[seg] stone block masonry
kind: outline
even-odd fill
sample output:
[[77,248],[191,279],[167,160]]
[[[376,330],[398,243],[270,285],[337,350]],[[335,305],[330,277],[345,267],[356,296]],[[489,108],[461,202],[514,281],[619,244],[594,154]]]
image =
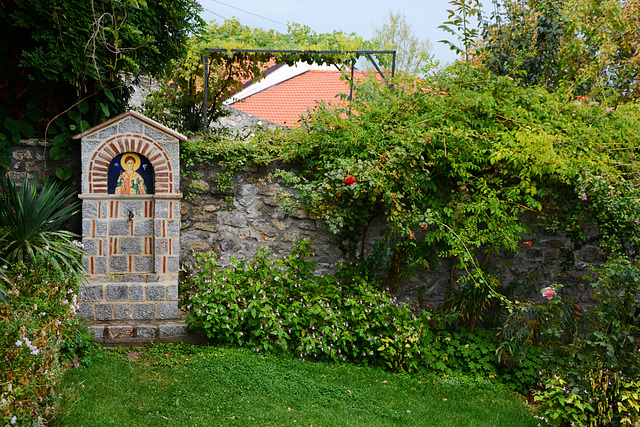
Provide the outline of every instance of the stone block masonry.
[[[322,222],[302,211],[286,212],[280,207],[280,191],[288,193],[292,202],[298,199],[297,191],[283,186],[279,189],[268,178],[275,170],[282,169],[297,173],[305,166],[274,162],[268,165],[249,165],[234,174],[233,187],[223,192],[217,188],[218,175],[225,173],[224,167],[216,162],[191,167],[185,176],[183,186],[185,196],[182,205],[181,249],[183,258],[188,258],[193,251],[213,251],[224,260],[231,256],[241,260],[251,258],[259,246],[267,246],[279,257],[288,255],[296,238],[310,241],[313,258],[321,271],[330,271],[335,264],[345,260],[338,237],[325,229]],[[581,278],[589,272],[588,265],[597,260],[598,248],[592,245],[576,248],[570,238],[550,232],[536,225],[536,217],[523,215],[522,220],[532,227],[531,234],[521,236],[524,241],[531,241],[533,245],[524,245],[516,252],[500,251],[488,258],[486,268],[500,278],[502,283],[515,289],[530,287],[541,288],[553,283],[571,283],[574,292],[582,299],[587,298],[589,285]],[[464,271],[454,271],[452,259],[438,259],[438,262],[418,270],[403,285],[397,294],[397,301],[409,304],[413,308],[435,309],[441,305],[455,280],[455,275],[464,275]],[[369,225],[365,255],[372,254],[374,244],[385,232],[385,220],[382,216]],[[537,291],[528,291],[535,297],[540,297]]]
[[[137,113],[129,112],[74,137],[81,138],[82,192],[79,197],[82,201],[82,233],[85,252],[83,264],[87,274],[87,282],[81,289],[80,314],[91,321],[152,321],[178,318],[178,281],[180,246],[180,214],[181,209],[179,144],[185,137]],[[125,155],[145,160],[144,172],[138,163],[136,167],[151,180],[147,188],[155,190],[120,194],[113,190],[114,184],[125,175],[119,168]]]

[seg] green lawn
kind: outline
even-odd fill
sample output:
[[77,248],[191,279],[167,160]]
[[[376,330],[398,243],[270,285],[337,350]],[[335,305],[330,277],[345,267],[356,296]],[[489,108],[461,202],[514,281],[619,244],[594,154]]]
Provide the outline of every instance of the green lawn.
[[77,400],[60,423],[65,426],[206,426],[225,425],[248,426],[275,426],[294,425],[315,426],[535,426],[539,423],[528,411],[523,398],[489,382],[448,377],[424,379],[389,373],[383,370],[347,365],[307,362],[272,356],[264,357],[247,350],[181,345],[157,345],[140,348],[108,350],[100,353],[89,366],[70,370],[64,380],[63,387],[72,392],[77,390]]

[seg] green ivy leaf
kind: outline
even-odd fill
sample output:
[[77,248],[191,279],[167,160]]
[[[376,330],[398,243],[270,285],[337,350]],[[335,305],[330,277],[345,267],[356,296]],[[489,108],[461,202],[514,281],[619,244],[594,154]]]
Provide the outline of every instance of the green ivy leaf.
[[72,175],[72,170],[68,167],[61,167],[56,169],[56,177],[63,181],[65,181],[70,179]]
[[41,117],[41,112],[39,108],[35,105],[31,103],[29,103],[28,105],[27,103],[26,113],[27,117],[34,123],[38,121]]
[[70,110],[67,114],[68,116],[73,122],[78,123],[80,122],[80,114],[78,111],[74,110]]
[[50,158],[55,161],[57,161],[65,159],[67,153],[67,149],[61,148],[57,146],[53,146],[50,151]]
[[78,109],[80,113],[81,114],[85,114],[88,112],[89,108],[89,104],[85,101],[78,103]]
[[104,91],[105,95],[111,102],[115,102],[115,97],[112,92],[113,91],[107,90]]
[[52,142],[53,146],[62,148],[67,147],[70,143],[70,139],[67,135],[63,134],[58,134],[53,138]]
[[107,105],[101,102],[100,105],[100,107],[103,113],[106,117],[109,117],[110,115],[110,113]]
[[4,120],[4,125],[6,129],[10,131],[13,134],[19,134],[21,129],[21,123],[18,121],[8,117]]

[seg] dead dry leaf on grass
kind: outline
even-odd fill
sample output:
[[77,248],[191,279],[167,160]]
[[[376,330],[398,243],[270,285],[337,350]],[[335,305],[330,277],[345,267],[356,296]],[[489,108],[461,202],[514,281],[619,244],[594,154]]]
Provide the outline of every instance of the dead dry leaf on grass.
[[124,357],[129,360],[135,360],[139,359],[140,355],[139,352],[130,352]]

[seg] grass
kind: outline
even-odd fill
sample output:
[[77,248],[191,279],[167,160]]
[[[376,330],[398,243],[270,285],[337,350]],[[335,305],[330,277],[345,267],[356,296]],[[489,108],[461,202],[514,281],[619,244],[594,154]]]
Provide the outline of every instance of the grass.
[[163,344],[137,349],[115,349],[101,351],[90,365],[69,370],[62,385],[69,393],[78,392],[75,403],[62,418],[60,424],[64,426],[256,426],[282,426],[287,425],[326,426],[534,426],[538,423],[527,409],[523,398],[487,381],[451,377],[422,379],[406,375],[393,374],[383,370],[358,366],[308,362],[273,356],[266,357],[247,351],[206,346],[170,345]]

